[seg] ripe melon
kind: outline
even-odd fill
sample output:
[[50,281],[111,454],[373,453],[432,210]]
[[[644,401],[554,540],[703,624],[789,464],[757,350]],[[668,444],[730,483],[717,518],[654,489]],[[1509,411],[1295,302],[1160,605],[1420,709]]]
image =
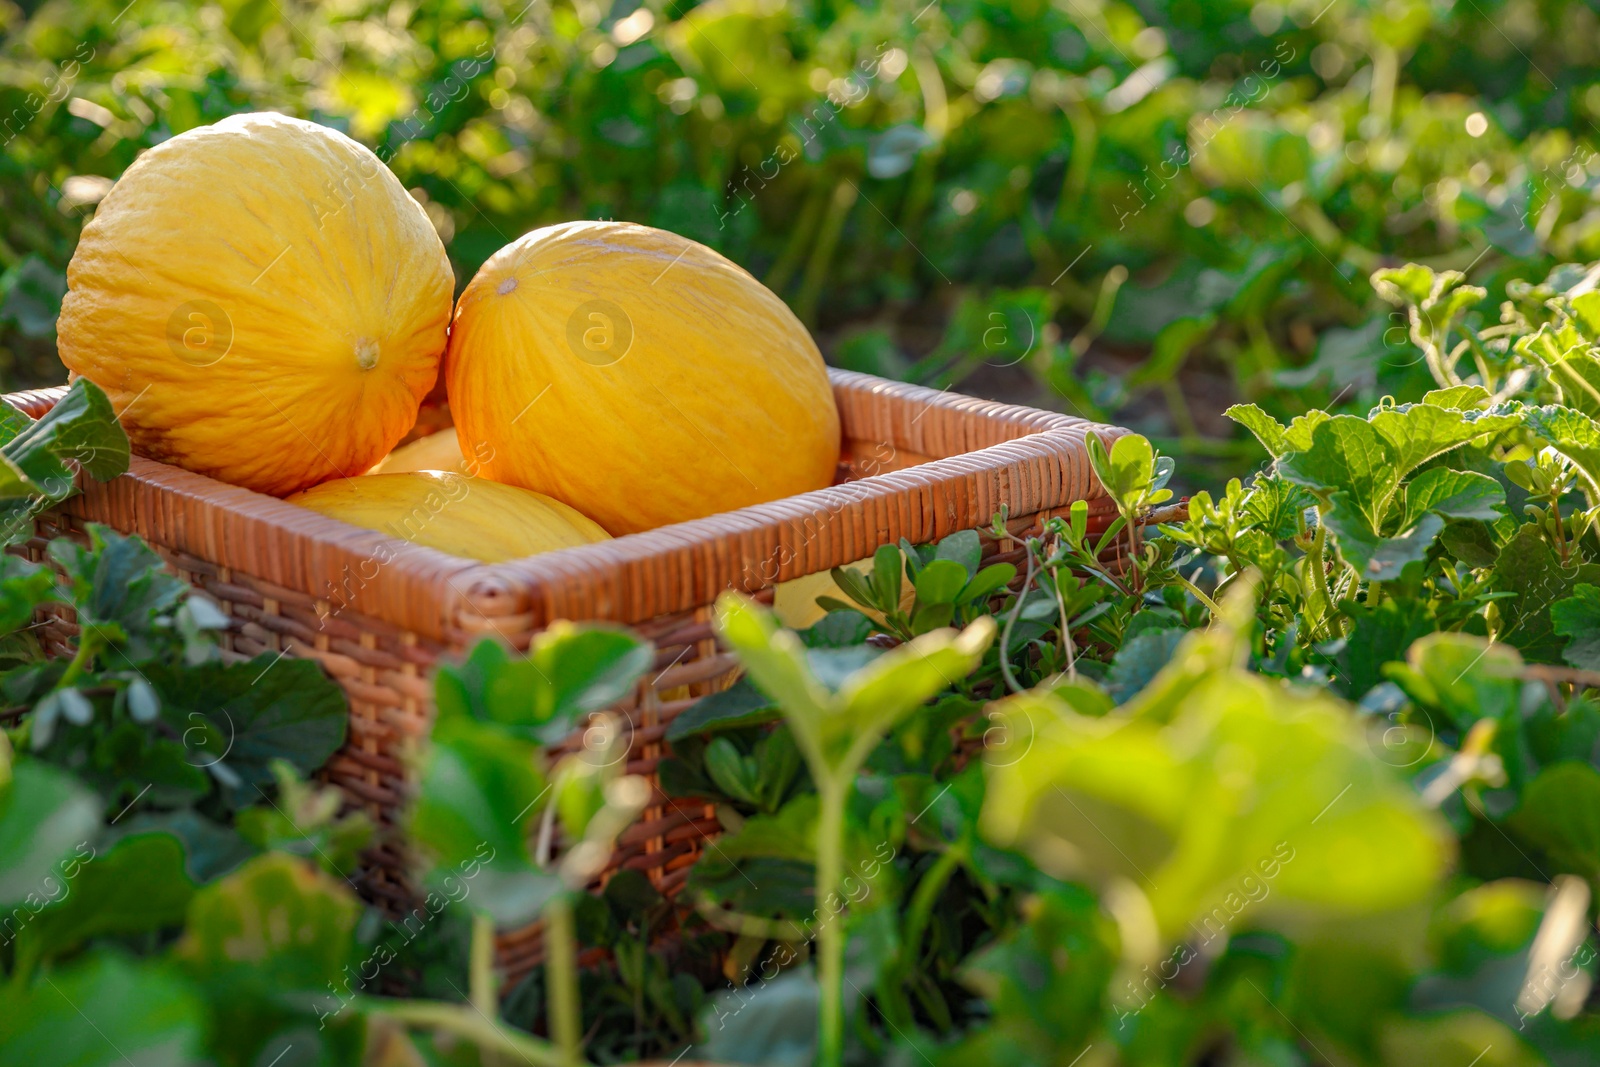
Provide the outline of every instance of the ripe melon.
[[291,502],[340,520],[455,555],[490,562],[499,562],[610,539],[606,532],[586,516],[560,502],[540,494],[480,478],[471,478],[452,472],[424,471],[375,475],[326,482],[288,498]]
[[397,448],[371,469],[367,474],[400,473],[430,470],[459,472],[476,477],[477,460],[470,462],[464,458],[459,447],[456,432],[453,427],[419,438]]
[[629,223],[578,222],[532,231],[490,258],[458,301],[446,364],[447,388],[463,454],[484,456],[483,475],[565,500],[617,536],[784,497],[831,484],[840,452],[839,419],[823,361],[809,334],[782,301],[737,265],[705,246],[669,232]]
[[144,153],[116,183],[86,227],[71,262],[58,332],[63,363],[107,391],[138,453],[262,492],[283,496],[330,478],[360,474],[386,455],[415,421],[419,402],[434,383],[446,340],[454,280],[442,244],[422,208],[372,152],[337,131],[280,114],[239,115],[181,134]]

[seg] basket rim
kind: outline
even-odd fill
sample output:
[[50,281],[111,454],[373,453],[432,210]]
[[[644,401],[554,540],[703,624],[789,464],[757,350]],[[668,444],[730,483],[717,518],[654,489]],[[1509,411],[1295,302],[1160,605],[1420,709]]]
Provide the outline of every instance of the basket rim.
[[[632,624],[709,605],[724,588],[749,592],[865,558],[880,544],[905,538],[917,544],[989,523],[1001,503],[1015,516],[1059,509],[1078,499],[1107,502],[1089,466],[1085,436],[1094,432],[1107,444],[1129,431],[1068,415],[966,396],[856,372],[828,368],[846,431],[868,429],[886,444],[915,453],[948,434],[919,432],[918,422],[935,411],[962,428],[961,438],[1000,440],[909,466],[773,501],[596,543],[493,564],[462,558],[330,518],[282,500],[136,455],[127,474],[104,484],[80,477],[81,493],[56,508],[85,521],[99,522],[226,568],[265,578],[287,593],[316,598],[321,610],[343,610],[360,598],[359,614],[429,637],[457,643],[480,632],[527,633],[561,617]],[[38,418],[65,393],[63,386],[6,395],[7,402]],[[848,426],[852,398],[876,405],[867,427]],[[360,585],[349,601],[340,601],[354,579]]]

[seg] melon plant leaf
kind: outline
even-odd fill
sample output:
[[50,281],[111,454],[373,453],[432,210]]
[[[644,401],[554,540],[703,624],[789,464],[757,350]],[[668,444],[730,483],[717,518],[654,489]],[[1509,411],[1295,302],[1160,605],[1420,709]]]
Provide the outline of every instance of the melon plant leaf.
[[1286,427],[1253,403],[1234,405],[1225,410],[1224,415],[1248,429],[1273,458],[1280,457],[1293,450],[1288,442]]
[[[52,972],[49,982],[41,981],[22,989],[8,987],[0,992],[0,1044],[6,1063],[36,1067],[152,1067],[203,1062],[202,1041],[207,1021],[203,1002],[197,991],[167,964],[130,961],[117,954],[99,953]],[[94,1025],[84,1025],[86,1012]]]
[[1519,706],[1523,660],[1515,648],[1469,635],[1452,633],[1432,633],[1418,640],[1407,650],[1404,662],[1389,663],[1384,669],[1385,675],[1395,681],[1418,704],[1443,711],[1458,728],[1464,731],[1482,718],[1505,719]]
[[1549,405],[1527,409],[1523,414],[1529,430],[1572,462],[1582,473],[1592,491],[1600,493],[1600,424],[1588,416],[1569,407]]
[[71,872],[63,871],[63,892],[58,901],[40,912],[18,935],[18,951],[40,959],[60,955],[92,937],[150,932],[181,925],[196,887],[186,873],[184,847],[176,837],[162,831],[127,835],[97,855],[91,852]]
[[1425,462],[1489,433],[1496,433],[1516,427],[1521,420],[1519,415],[1460,411],[1424,403],[1379,410],[1371,415],[1370,421],[1374,430],[1386,443],[1394,459],[1396,480],[1402,479]]
[[1316,427],[1309,450],[1290,454],[1279,460],[1279,471],[1289,480],[1321,493],[1342,492],[1362,517],[1368,530],[1380,529],[1401,476],[1396,458],[1367,420],[1341,414]]
[[1562,653],[1564,660],[1570,665],[1583,669],[1600,671],[1600,588],[1593,584],[1579,584],[1572,589],[1572,596],[1555,601],[1549,609],[1553,632],[1570,638]]
[[43,604],[58,599],[54,574],[47,568],[16,555],[6,553],[0,556],[0,634],[8,634],[26,625],[32,620],[35,610]]
[[0,780],[0,908],[25,903],[34,910],[48,902],[60,883],[63,864],[83,859],[79,847],[89,847],[100,826],[100,802],[71,775],[33,759],[23,759],[10,767],[9,784]]
[[1127,701],[1146,686],[1171,660],[1174,652],[1186,634],[1182,628],[1161,628],[1140,633],[1125,642],[1116,654],[1106,680],[1106,687],[1112,698],[1119,702]]
[[1374,757],[1347,710],[1326,695],[1295,690],[1234,668],[1206,671],[1179,698],[1168,723],[1134,716],[1125,708],[1103,718],[1086,719],[1038,695],[1023,698],[1035,730],[1031,747],[1019,761],[991,764],[983,827],[997,845],[1025,848],[1051,875],[1106,884],[1119,878],[1137,885],[1149,902],[1164,940],[1178,940],[1246,875],[1273,879],[1271,904],[1264,905],[1258,922],[1293,910],[1381,911],[1415,901],[1430,892],[1449,860],[1445,830],[1409,788]]
[[1355,568],[1362,578],[1375,581],[1387,581],[1398,577],[1407,565],[1425,559],[1428,550],[1443,528],[1444,520],[1436,514],[1423,514],[1415,525],[1394,536],[1385,536],[1374,533],[1366,524],[1363,517],[1345,505],[1345,493],[1334,493],[1334,508],[1322,518],[1328,529],[1336,536],[1340,553]]
[[1465,384],[1432,390],[1423,395],[1422,403],[1444,408],[1464,411],[1477,409],[1491,399],[1491,394],[1479,384]]
[[1505,500],[1504,487],[1492,477],[1476,472],[1464,472],[1440,467],[1423,471],[1405,487],[1402,529],[1410,529],[1428,512],[1450,519],[1474,519],[1493,521],[1501,515]]
[[1578,583],[1600,584],[1600,564],[1564,565],[1535,525],[1523,525],[1502,548],[1491,573],[1491,586],[1494,590],[1515,593],[1514,597],[1499,601],[1497,607],[1505,622],[1498,639],[1517,647],[1529,661],[1539,663],[1560,663],[1565,638],[1553,630],[1550,610],[1552,603],[1570,596]]

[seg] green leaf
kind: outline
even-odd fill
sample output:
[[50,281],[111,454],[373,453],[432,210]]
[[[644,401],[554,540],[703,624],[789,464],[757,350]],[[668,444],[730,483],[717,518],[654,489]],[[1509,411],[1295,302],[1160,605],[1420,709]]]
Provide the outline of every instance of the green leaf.
[[1405,487],[1405,506],[1400,528],[1409,530],[1427,513],[1431,512],[1444,518],[1493,520],[1499,517],[1505,501],[1504,488],[1494,479],[1481,473],[1456,471],[1445,468],[1433,468],[1421,473]]
[[1285,427],[1254,403],[1233,405],[1224,412],[1225,416],[1243,426],[1253,434],[1272,457],[1280,457],[1291,451]]
[[723,793],[732,798],[753,805],[759,803],[757,772],[754,760],[748,761],[726,737],[716,737],[706,747],[704,754],[705,769],[711,779]]
[[977,572],[961,591],[958,599],[962,603],[981,603],[991,596],[1003,589],[1016,577],[1017,571],[1014,565],[1007,563],[998,563],[983,568]]
[[1432,633],[1416,641],[1407,651],[1405,663],[1389,663],[1383,670],[1413,699],[1424,706],[1441,710],[1463,731],[1482,718],[1504,719],[1518,706],[1521,689],[1522,659],[1514,648],[1470,635],[1454,633]]
[[1592,584],[1579,584],[1572,589],[1573,595],[1553,602],[1550,608],[1551,627],[1555,633],[1571,639],[1562,651],[1565,662],[1581,669],[1600,671],[1600,588]]
[[1432,390],[1424,395],[1422,403],[1455,410],[1471,410],[1480,407],[1491,399],[1491,394],[1479,384],[1453,386],[1448,388]]
[[490,638],[479,641],[461,667],[441,666],[435,681],[436,697],[441,717],[461,715],[501,725],[522,738],[552,743],[567,734],[580,716],[615,704],[630,695],[638,679],[654,662],[654,647],[622,629],[592,624],[580,626],[560,620],[535,637],[528,656],[515,658]]
[[1406,566],[1424,559],[1428,550],[1443,528],[1444,520],[1436,514],[1423,514],[1414,526],[1392,537],[1380,536],[1367,526],[1365,518],[1347,504],[1347,495],[1341,492],[1332,494],[1333,508],[1323,516],[1323,521],[1336,538],[1340,553],[1364,579],[1386,581],[1398,577]]
[[0,1061],[11,1067],[164,1067],[202,1062],[205,1014],[202,1000],[186,982],[164,963],[131,961],[110,953],[96,955],[53,972],[48,979],[19,990],[9,986],[0,992]]
[[894,612],[898,607],[902,583],[903,562],[900,550],[897,545],[882,545],[875,551],[872,578],[872,585],[878,607],[885,612]]
[[88,847],[100,824],[99,802],[73,776],[33,759],[22,759],[10,768],[10,784],[0,786],[0,908],[25,903],[36,909],[49,900],[59,882],[63,863],[81,861],[83,853],[74,850]]
[[670,744],[699,733],[710,733],[773,721],[781,716],[776,703],[759,690],[748,678],[740,678],[730,687],[702,698],[682,711],[667,728],[666,739]]
[[1557,865],[1557,871],[1576,873],[1594,883],[1600,880],[1600,771],[1586,763],[1574,761],[1553,764],[1541,770],[1524,789],[1521,806],[1508,823],[1521,836],[1536,843]]
[[1382,1053],[1382,1067],[1409,1067],[1426,1064],[1430,1067],[1546,1067],[1548,1061],[1505,1023],[1476,1008],[1466,1008],[1445,1013],[1422,1016],[1391,1015],[1380,1024],[1377,1041]]
[[22,483],[0,479],[0,496],[22,496],[40,493],[52,501],[63,499],[72,489],[75,472],[67,465],[70,461],[103,482],[127,471],[130,453],[128,440],[104,391],[84,377],[76,379],[56,406],[0,449],[14,472],[22,474]]
[[1539,663],[1560,663],[1565,638],[1553,631],[1550,608],[1553,603],[1570,595],[1576,585],[1583,582],[1600,586],[1600,564],[1564,565],[1533,524],[1520,526],[1514,537],[1502,547],[1490,576],[1491,588],[1496,591],[1516,593],[1515,597],[1498,601],[1496,606],[1504,623],[1497,638],[1518,648],[1528,660]]
[[0,634],[9,633],[30,624],[38,606],[58,599],[54,574],[47,568],[16,555],[7,553],[0,556]]
[[435,872],[449,873],[470,863],[477,874],[472,891],[473,903],[506,925],[530,922],[558,887],[556,876],[542,872],[527,849],[532,825],[541,812],[539,801],[547,792],[543,776],[538,771],[539,746],[507,735],[499,728],[470,719],[458,718],[437,722],[432,740],[421,762],[414,800],[409,812],[409,832],[412,840],[429,855]]
[[1371,275],[1371,284],[1379,297],[1393,304],[1404,307],[1408,304],[1420,305],[1430,297],[1435,285],[1435,277],[1432,269],[1414,262],[1401,267],[1379,269]]
[[1358,700],[1373,687],[1385,679],[1384,665],[1401,659],[1414,641],[1436,630],[1438,626],[1431,601],[1419,598],[1385,598],[1374,608],[1364,604],[1347,603],[1341,608],[1353,621],[1350,631],[1335,657],[1337,668],[1334,681],[1346,699]]
[[924,567],[914,583],[919,604],[926,605],[947,605],[955,603],[969,579],[969,571],[961,564],[949,559],[937,559]]
[[[958,634],[948,631],[934,631],[890,650],[850,676],[837,693],[837,711],[827,719],[827,738],[830,749],[854,742],[853,748],[862,749],[860,738],[874,738],[941,691],[954,686],[975,669],[996,633],[994,619],[984,616]],[[859,752],[863,759],[869,749]]]
[[269,853],[253,859],[233,873],[200,889],[191,902],[184,934],[171,952],[175,961],[204,992],[218,1020],[226,1020],[227,1048],[244,1063],[288,1024],[308,1022],[307,1007],[330,998],[330,989],[360,990],[360,979],[344,971],[356,962],[355,927],[363,908],[349,888],[302,860],[280,853]]
[[1528,429],[1571,461],[1585,477],[1591,492],[1600,493],[1600,424],[1587,415],[1568,407],[1551,405],[1527,409],[1523,414]]
[[[1208,916],[1247,876],[1270,885],[1270,894],[1252,914],[1251,925],[1301,920],[1307,912],[1337,915],[1388,910],[1427,897],[1447,866],[1450,839],[1445,828],[1393,771],[1376,760],[1349,710],[1323,693],[1292,688],[1230,666],[1207,668],[1191,663],[1190,684],[1177,694],[1167,723],[1128,706],[1102,718],[1082,717],[1036,693],[1007,700],[1010,719],[1032,722],[1031,744],[1020,759],[1011,754],[990,764],[982,827],[995,845],[1024,848],[1049,875],[1106,886],[1128,882],[1143,892],[1164,942],[1207,936]],[[1174,662],[1196,657],[1200,645],[1184,644]]]
[[1325,493],[1339,491],[1345,494],[1370,531],[1379,531],[1401,477],[1396,459],[1376,430],[1366,420],[1340,414],[1315,427],[1310,448],[1281,458],[1278,463],[1280,473],[1290,481]]
[[213,662],[188,667],[167,663],[152,664],[144,674],[162,697],[161,718],[182,736],[190,766],[206,768],[225,765],[250,787],[238,800],[248,804],[260,798],[255,788],[275,781],[270,765],[277,759],[287,760],[304,778],[317,770],[344,744],[350,714],[343,690],[326,676],[316,661],[263,654],[249,661],[228,664]]
[[757,687],[779,703],[810,763],[816,764],[823,759],[822,724],[829,712],[834,697],[816,678],[808,665],[805,649],[796,635],[781,628],[772,614],[745,598],[725,593],[716,604],[718,631],[724,641],[737,653],[748,676]]
[[43,910],[20,932],[19,941],[36,959],[57,956],[89,939],[105,935],[144,933],[181,925],[196,887],[186,873],[184,847],[176,837],[161,831],[127,835],[99,856],[92,853],[79,864],[74,876],[64,877],[60,900]]
[[1169,662],[1187,632],[1181,628],[1163,628],[1145,631],[1126,641],[1116,654],[1106,680],[1106,686],[1112,698],[1120,704],[1142,690]]
[[977,573],[981,560],[981,540],[976,530],[967,529],[951,534],[937,544],[931,563],[940,560],[952,561],[960,564],[969,577]]
[[1394,477],[1401,480],[1423,463],[1486,434],[1496,434],[1516,427],[1522,419],[1516,414],[1500,414],[1458,411],[1424,403],[1379,410],[1371,416],[1371,426],[1388,446],[1395,466]]

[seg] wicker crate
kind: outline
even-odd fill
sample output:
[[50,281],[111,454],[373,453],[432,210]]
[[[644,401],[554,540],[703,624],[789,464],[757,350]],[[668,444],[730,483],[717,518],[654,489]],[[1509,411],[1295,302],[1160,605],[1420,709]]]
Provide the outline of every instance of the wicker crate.
[[[607,620],[627,624],[656,645],[658,663],[623,710],[632,729],[627,771],[654,777],[667,724],[697,697],[731,682],[734,663],[712,640],[708,608],[729,587],[768,597],[775,584],[869,557],[878,546],[904,538],[920,544],[984,525],[1006,504],[1014,532],[1033,527],[1082,498],[1103,518],[1107,510],[1086,458],[1085,434],[1098,431],[1108,441],[1123,432],[1067,416],[983,401],[835,369],[831,375],[843,434],[838,479],[831,488],[597,544],[496,565],[461,559],[341,523],[295,505],[136,456],[127,475],[104,485],[86,480],[83,493],[39,518],[27,551],[38,560],[46,540],[98,523],[145,538],[186,581],[203,590],[235,620],[223,643],[231,655],[275,653],[316,658],[347,691],[352,711],[348,742],[322,773],[377,822],[381,834],[355,881],[368,898],[398,913],[414,905],[405,847],[394,828],[406,793],[404,751],[428,732],[431,714],[430,667],[491,634],[521,649],[552,620]],[[674,893],[717,824],[711,809],[667,798],[657,790],[639,822],[621,836],[611,867],[644,870],[661,890]],[[514,980],[539,960],[538,930],[503,934],[500,964]],[[64,390],[13,394],[6,399],[35,418],[47,411]],[[45,627],[46,646],[61,651],[76,635],[71,619],[56,616]],[[438,427],[439,412],[425,413],[422,422]],[[987,555],[1000,548],[985,538]]]

